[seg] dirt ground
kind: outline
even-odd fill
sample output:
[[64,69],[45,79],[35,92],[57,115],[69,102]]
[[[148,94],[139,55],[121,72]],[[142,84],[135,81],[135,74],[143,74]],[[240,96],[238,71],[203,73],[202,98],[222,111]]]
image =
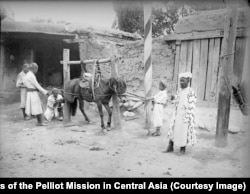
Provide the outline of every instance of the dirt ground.
[[[165,114],[164,125],[162,129],[162,135],[158,137],[151,137],[147,136],[147,130],[143,129],[144,123],[144,117],[143,110],[139,110],[134,119],[126,121],[127,118],[122,117],[122,130],[112,130],[104,134],[100,134],[100,121],[98,112],[95,106],[90,106],[87,111],[92,123],[86,125],[79,110],[77,110],[77,115],[71,119],[76,126],[64,127],[62,121],[54,120],[45,127],[36,127],[36,118],[29,121],[22,120],[22,115],[19,106],[19,102],[7,105],[1,105],[0,118],[0,177],[167,177],[250,177],[250,167],[249,148],[250,143],[249,118],[243,117],[239,110],[235,108],[231,109],[230,124],[230,130],[241,130],[237,133],[228,133],[228,145],[223,148],[215,147],[216,121],[216,108],[197,107],[197,119],[200,127],[197,130],[197,144],[193,147],[188,146],[186,155],[182,156],[177,155],[179,148],[175,148],[174,153],[161,153],[166,149],[168,142],[166,131],[173,111],[173,106],[169,105],[165,110]],[[105,124],[107,121],[107,115],[105,111]]]

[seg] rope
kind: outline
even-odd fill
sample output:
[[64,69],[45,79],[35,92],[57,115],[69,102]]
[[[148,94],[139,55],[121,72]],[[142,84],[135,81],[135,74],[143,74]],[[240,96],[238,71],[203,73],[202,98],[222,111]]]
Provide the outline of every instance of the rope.
[[[77,97],[82,96],[86,96],[84,97],[92,96],[90,95],[82,95],[75,93],[65,92],[62,90],[64,94],[66,94],[74,96],[79,96]],[[113,94],[102,94],[104,95],[100,94],[95,94],[95,96],[99,97],[104,96],[109,96]]]
[[144,97],[131,93],[127,92],[123,95],[125,95],[135,96],[142,99],[146,99]]

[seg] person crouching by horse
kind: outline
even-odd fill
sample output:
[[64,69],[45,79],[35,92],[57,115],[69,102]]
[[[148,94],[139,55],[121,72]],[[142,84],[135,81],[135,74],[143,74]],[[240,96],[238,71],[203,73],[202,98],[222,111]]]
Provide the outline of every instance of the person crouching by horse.
[[154,129],[155,127],[156,129],[157,130],[150,135],[154,136],[160,136],[161,134],[161,132],[160,131],[163,124],[163,113],[164,115],[163,109],[166,104],[167,100],[166,84],[162,81],[160,81],[159,86],[160,93],[159,91],[155,96],[151,97],[147,97],[146,100],[152,100],[153,106],[153,113],[152,117]]
[[16,87],[19,88],[20,88],[21,92],[20,93],[21,102],[20,103],[20,108],[21,108],[24,120],[30,120],[31,118],[30,116],[25,113],[26,99],[27,94],[26,89],[25,81],[26,77],[26,74],[29,70],[29,64],[27,63],[25,63],[22,68],[22,71],[18,74],[16,83]]
[[55,88],[52,89],[52,93],[48,98],[47,103],[47,107],[45,112],[44,115],[46,119],[46,120],[50,121],[54,118],[58,118],[61,122],[63,119],[63,106],[64,100],[62,95],[61,95],[59,90]]
[[44,95],[45,95],[49,96],[49,92],[40,86],[40,85],[37,81],[35,74],[36,74],[38,70],[38,66],[36,63],[32,63],[30,67],[30,71],[26,74],[26,80],[25,84],[27,88],[27,93],[26,106],[25,113],[28,115],[35,115],[37,118],[37,122],[38,120],[37,126],[43,126],[48,125],[43,122],[43,113],[42,104],[41,100],[39,96],[39,92],[40,92]]

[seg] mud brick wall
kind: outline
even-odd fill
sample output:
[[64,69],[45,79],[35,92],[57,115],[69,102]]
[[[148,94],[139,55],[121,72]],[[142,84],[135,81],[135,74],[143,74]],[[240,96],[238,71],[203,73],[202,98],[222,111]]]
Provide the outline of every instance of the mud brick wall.
[[[144,45],[143,41],[127,41],[121,40],[117,41],[116,39],[108,38],[92,37],[88,37],[86,42],[79,44],[80,56],[81,60],[88,59],[95,59],[106,58],[111,57],[115,52],[120,59],[118,63],[119,76],[124,78],[126,82],[128,87],[128,91],[135,93],[139,93],[144,94],[144,61],[143,57],[144,53]],[[158,90],[158,85],[160,78],[164,79],[168,87],[168,93],[170,94],[174,92],[173,79],[174,68],[175,48],[172,42],[167,43],[160,39],[153,41],[152,51],[153,83],[152,90],[152,94],[155,94]],[[110,64],[109,63],[105,64],[100,65],[103,77],[108,78],[110,77],[111,71]],[[87,65],[88,72],[92,72],[92,65]]]

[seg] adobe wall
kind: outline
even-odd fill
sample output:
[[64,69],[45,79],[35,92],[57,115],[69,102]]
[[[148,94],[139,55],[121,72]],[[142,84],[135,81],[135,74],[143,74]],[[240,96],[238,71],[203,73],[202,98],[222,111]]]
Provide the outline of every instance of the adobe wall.
[[[95,59],[106,58],[111,57],[115,52],[121,59],[118,64],[119,76],[124,78],[128,86],[128,91],[134,93],[144,95],[144,61],[143,57],[144,53],[144,41],[131,41],[119,40],[105,37],[105,39],[100,37],[95,37],[85,38],[86,42],[79,44],[80,56],[81,60],[88,59]],[[171,93],[173,89],[173,77],[174,65],[175,49],[172,43],[168,43],[168,44],[161,40],[153,40],[152,52],[153,82],[153,87],[152,92],[153,94],[157,91],[158,87],[158,82],[160,78],[163,78],[166,82],[168,86],[168,92]],[[105,78],[109,78],[111,73],[110,63],[100,65],[102,73]],[[92,65],[87,65],[88,72],[92,72]]]

